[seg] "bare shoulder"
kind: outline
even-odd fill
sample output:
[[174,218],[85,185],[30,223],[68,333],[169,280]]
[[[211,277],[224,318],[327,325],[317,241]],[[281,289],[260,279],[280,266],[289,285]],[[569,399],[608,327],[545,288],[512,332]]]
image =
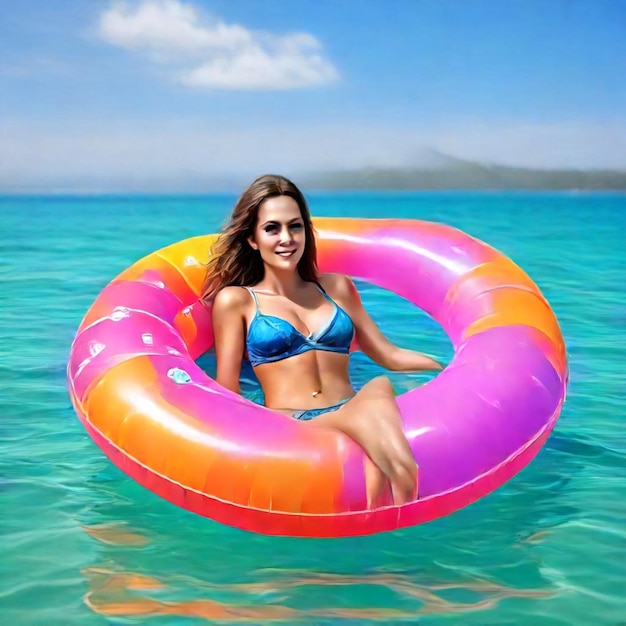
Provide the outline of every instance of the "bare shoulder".
[[249,294],[244,288],[235,286],[227,286],[220,290],[215,297],[214,306],[214,310],[232,313],[243,311],[250,298]]
[[358,293],[354,284],[351,278],[342,274],[329,273],[320,275],[319,282],[326,292],[334,299],[349,301],[355,298],[358,298]]

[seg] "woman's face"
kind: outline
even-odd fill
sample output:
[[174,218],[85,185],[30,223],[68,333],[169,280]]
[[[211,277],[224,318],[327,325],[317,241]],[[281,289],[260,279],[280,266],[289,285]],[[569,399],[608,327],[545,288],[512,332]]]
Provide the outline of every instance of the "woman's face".
[[289,196],[276,196],[264,200],[259,207],[256,224],[253,235],[248,239],[250,245],[259,252],[264,263],[268,266],[281,270],[296,269],[300,260],[303,256],[306,244],[306,232],[300,210],[296,201]]

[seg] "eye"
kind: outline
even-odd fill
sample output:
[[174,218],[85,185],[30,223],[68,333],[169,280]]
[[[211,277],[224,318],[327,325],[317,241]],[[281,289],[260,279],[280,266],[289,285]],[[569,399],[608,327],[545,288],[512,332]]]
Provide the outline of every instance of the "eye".
[[294,230],[302,230],[304,226],[302,223],[295,223],[291,225],[291,229]]
[[273,224],[271,224],[264,227],[264,232],[269,233],[276,232],[277,230],[277,226]]

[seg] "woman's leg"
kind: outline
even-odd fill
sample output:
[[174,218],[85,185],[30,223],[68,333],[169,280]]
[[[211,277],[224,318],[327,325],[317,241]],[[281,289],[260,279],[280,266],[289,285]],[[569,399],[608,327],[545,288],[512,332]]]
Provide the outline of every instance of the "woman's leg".
[[417,465],[403,431],[401,419],[390,381],[385,377],[379,377],[370,381],[348,402],[338,410],[321,415],[308,423],[314,425],[333,428],[346,434],[358,443],[364,450],[373,464],[365,467],[368,506],[375,507],[384,495],[388,481],[391,487],[394,503],[400,505],[417,498]]

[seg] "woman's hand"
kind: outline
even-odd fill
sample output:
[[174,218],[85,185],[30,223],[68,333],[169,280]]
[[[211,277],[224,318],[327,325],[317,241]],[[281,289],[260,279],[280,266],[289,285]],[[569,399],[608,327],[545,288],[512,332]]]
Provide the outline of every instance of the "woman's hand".
[[383,366],[392,371],[440,371],[445,368],[442,364],[429,356],[415,351],[404,349],[392,344],[392,352],[388,358],[389,364]]

